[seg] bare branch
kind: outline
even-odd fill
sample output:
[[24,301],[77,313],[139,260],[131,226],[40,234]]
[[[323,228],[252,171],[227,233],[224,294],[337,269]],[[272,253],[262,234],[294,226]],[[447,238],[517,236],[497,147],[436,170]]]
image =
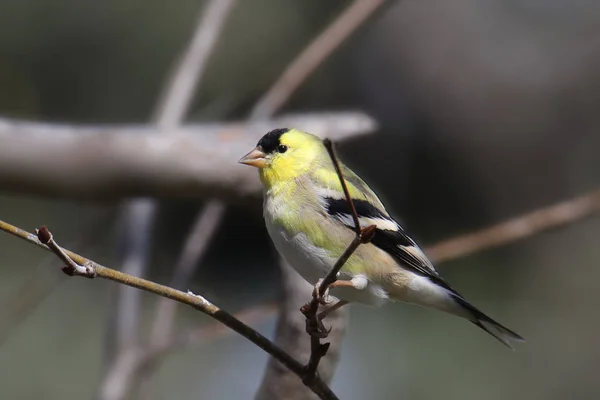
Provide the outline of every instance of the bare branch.
[[[152,230],[156,209],[155,204],[149,199],[137,199],[123,204],[120,213],[120,223],[118,239],[118,256],[124,272],[137,276],[143,276],[147,267],[151,244]],[[107,337],[105,353],[108,360],[118,359],[118,353],[137,345],[139,338],[138,332],[139,324],[138,319],[141,299],[138,292],[126,287],[117,287],[116,295],[112,301]]]
[[[210,200],[203,208],[196,219],[192,228],[186,239],[185,243],[175,267],[169,286],[175,288],[182,288],[187,282],[208,248],[212,238],[220,225],[226,209],[225,205],[219,200]],[[157,303],[148,346],[148,354],[156,353],[161,354],[169,347],[169,343],[173,343],[177,341],[172,339],[178,305],[166,298],[160,298]],[[138,399],[144,399],[150,398],[153,391],[153,376],[159,364],[159,356],[147,357],[147,361],[142,364],[143,368],[137,371],[135,379],[137,383]]]
[[273,115],[288,99],[309,75],[346,39],[372,15],[378,8],[384,4],[385,0],[356,0],[344,12],[304,49],[286,69],[280,77],[257,103],[252,112],[252,118],[267,118]]
[[[238,333],[274,357],[301,378],[304,371],[302,364],[296,360],[265,337],[227,312],[221,309],[202,296],[184,292],[140,278],[126,274],[116,270],[108,268],[77,254],[65,249],[61,249],[76,265],[85,266],[89,273],[95,277],[109,280],[174,300],[180,303],[188,305],[222,323]],[[30,233],[0,220],[0,230],[4,231],[49,251],[50,249],[41,242],[37,235]],[[312,391],[319,395],[321,399],[331,400],[337,398],[322,380],[318,378],[309,384]]]
[[[491,227],[478,231],[445,240],[427,247],[431,260],[440,263],[462,258],[496,246],[500,246],[538,234],[548,229],[556,228],[577,221],[600,211],[600,189],[545,208],[539,209]],[[498,232],[515,232],[511,234],[505,233],[496,237],[503,237],[502,241],[495,239],[493,244],[482,246],[477,238],[478,232],[492,232],[500,227],[509,225],[518,226],[528,226],[527,235],[524,234],[523,228],[508,230],[498,230]],[[297,305],[303,301],[313,288],[300,277],[300,281],[304,284],[301,290],[304,294],[295,300],[290,299],[285,302],[291,304],[289,312],[283,312],[287,316],[297,316]],[[260,318],[268,318],[274,315],[276,310],[274,306],[267,304],[265,309],[260,306],[254,306],[240,312],[240,315],[260,315]],[[178,336],[177,342],[170,343],[167,347],[194,345],[201,343],[196,337],[196,330]],[[281,346],[285,348],[300,347],[306,340],[299,340],[297,345],[291,346]],[[300,327],[295,330],[302,332],[304,325],[304,318],[300,317]],[[218,337],[225,332],[215,331],[214,336]],[[200,337],[203,337],[203,326],[198,331]],[[461,243],[460,247],[449,246],[453,243]],[[301,355],[295,358],[301,359],[306,358]],[[331,324],[331,319],[329,314],[327,319]],[[285,336],[295,338],[294,334]],[[468,237],[475,240],[465,241]],[[309,351],[300,354],[308,355]],[[333,339],[332,346],[337,342]],[[485,243],[492,243],[487,239]],[[281,343],[278,338],[276,342]],[[535,215],[539,216],[531,219]],[[260,320],[257,318],[252,321]]]
[[320,338],[327,338],[329,333],[323,325],[318,315],[319,306],[326,292],[337,280],[338,273],[359,246],[370,242],[375,232],[375,225],[363,228],[360,225],[358,214],[356,210],[348,189],[342,172],[331,140],[325,139],[323,143],[328,152],[335,169],[349,207],[352,213],[354,222],[355,237],[324,278],[315,288],[313,292],[313,299],[302,307],[301,311],[306,318],[307,330],[311,337],[311,351],[309,360],[305,368],[306,372],[303,381],[305,384],[310,382],[317,377],[317,369],[321,360],[327,353],[331,343],[320,344]]
[[539,209],[487,228],[460,236],[455,237],[426,248],[426,252],[433,261],[442,262],[463,257],[474,253],[510,243],[533,235],[548,229],[570,223],[587,216],[600,211],[600,189],[548,207]]
[[[219,226],[226,207],[218,201],[213,200],[204,206],[186,239],[185,245],[175,266],[173,275],[171,280],[169,286],[176,288],[180,288],[188,281],[193,270],[205,253],[211,241]],[[150,346],[153,347],[164,345],[172,333],[173,322],[176,314],[176,304],[166,299],[161,299],[156,310],[150,337]]]
[[[270,118],[276,113],[302,83],[323,61],[385,1],[381,0],[373,0],[367,1],[357,0],[349,7],[292,61],[280,77],[257,103],[251,113],[251,119]],[[264,400],[274,398],[281,398],[281,394],[301,393],[301,389],[284,370],[279,371],[275,368],[268,367],[256,399]],[[292,314],[289,307],[284,307],[280,317],[277,336],[277,343],[283,345],[286,350],[292,351],[297,344],[287,339],[297,334],[292,323],[286,325],[288,321],[292,321],[296,316]],[[287,301],[304,293],[296,292],[302,285],[302,277],[283,272],[283,278],[291,281],[283,283],[290,292],[283,293]],[[332,329],[341,331],[342,336],[346,326],[347,318],[341,318],[336,321],[332,320]],[[318,340],[312,338],[313,350],[317,349]],[[312,360],[310,371],[315,376],[312,365],[319,365]],[[333,363],[330,369],[332,378],[335,363]],[[315,319],[317,310],[313,310]],[[324,135],[329,136],[325,132],[319,131]]]
[[[291,126],[328,136],[337,141],[374,131],[376,123],[363,113],[320,113],[283,116],[271,121],[256,121],[250,124],[238,123],[191,125],[173,129],[169,135],[161,135],[155,126],[77,126],[24,122],[0,119],[0,187],[6,192],[66,197],[92,200],[101,199],[117,199],[140,195],[158,197],[182,197],[204,199],[215,197],[231,201],[239,201],[239,197],[260,194],[261,186],[255,172],[238,166],[237,159],[248,151],[265,132],[278,126]],[[53,160],[49,163],[40,164],[44,160]]]
[[[305,317],[298,311],[299,305],[304,303],[311,294],[313,287],[306,281],[291,267],[281,260],[280,262],[284,286],[282,290],[284,294],[283,303],[280,308],[274,341],[296,359],[306,363],[310,359],[312,345],[310,340],[307,341]],[[262,400],[275,400],[279,399],[294,400],[304,400],[317,398],[299,382],[294,374],[290,374],[288,369],[283,366],[276,360],[271,358],[268,363],[263,379],[255,398]],[[330,345],[327,354],[320,362],[318,368],[318,375],[324,382],[330,382],[333,377],[338,360],[348,320],[348,310],[341,309],[328,315],[327,320],[332,329],[329,333]]]
[[[50,255],[35,268],[29,272],[23,282],[7,295],[0,300],[0,346],[20,323],[63,281],[62,277],[49,267],[57,262],[54,256]],[[71,247],[83,249],[88,248],[92,242],[97,242],[98,235],[106,226],[105,222],[110,220],[113,211],[99,213],[92,218],[85,218],[77,229],[77,239],[71,243]]]

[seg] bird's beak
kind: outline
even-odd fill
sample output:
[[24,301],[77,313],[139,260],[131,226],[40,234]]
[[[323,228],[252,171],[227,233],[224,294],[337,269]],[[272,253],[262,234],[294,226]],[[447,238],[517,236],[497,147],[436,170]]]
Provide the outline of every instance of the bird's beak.
[[239,160],[239,164],[240,163],[248,165],[253,166],[260,169],[267,167],[267,155],[260,146],[258,146]]

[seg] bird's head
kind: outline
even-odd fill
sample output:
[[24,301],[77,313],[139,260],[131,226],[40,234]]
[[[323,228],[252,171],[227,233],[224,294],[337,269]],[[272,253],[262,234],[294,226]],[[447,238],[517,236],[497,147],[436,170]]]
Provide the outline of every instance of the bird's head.
[[326,151],[320,139],[314,135],[294,129],[283,128],[270,131],[260,139],[256,147],[242,158],[239,162],[259,168],[261,180],[265,186],[269,187],[278,183],[288,181],[308,172],[316,160],[320,158]]

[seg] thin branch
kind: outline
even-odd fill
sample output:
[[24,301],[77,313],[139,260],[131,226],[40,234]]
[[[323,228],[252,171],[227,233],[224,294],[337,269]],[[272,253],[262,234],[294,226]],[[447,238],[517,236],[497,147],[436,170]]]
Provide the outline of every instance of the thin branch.
[[330,139],[326,139],[322,142],[326,148],[337,174],[347,202],[352,214],[355,226],[355,236],[344,252],[337,260],[335,264],[320,283],[314,292],[312,300],[301,308],[301,312],[305,315],[307,323],[307,330],[311,337],[311,352],[309,361],[305,367],[306,373],[303,380],[304,384],[308,383],[317,377],[317,369],[322,358],[326,355],[330,345],[328,342],[324,344],[320,343],[320,338],[325,338],[329,334],[318,317],[318,308],[324,296],[328,289],[337,279],[338,273],[359,246],[370,242],[375,232],[375,224],[361,229],[358,215],[348,189],[342,172],[332,143]]
[[88,266],[80,265],[74,262],[53,239],[53,236],[46,226],[43,226],[36,231],[36,233],[40,242],[48,247],[48,249],[54,253],[65,265],[62,267],[62,271],[69,276],[79,276],[86,277],[91,279],[96,277],[94,270]]
[[478,252],[510,243],[533,235],[545,230],[567,224],[600,211],[600,189],[591,192],[548,207],[539,209],[484,229],[449,239],[426,248],[426,252],[433,261],[442,262],[463,257]]
[[[600,189],[587,193],[554,205],[530,212],[493,226],[474,232],[450,238],[426,247],[429,257],[433,262],[442,263],[466,257],[491,248],[500,246],[541,233],[546,230],[563,226],[600,212]],[[243,313],[254,314],[255,308],[262,313],[261,318],[269,318],[275,314],[275,308],[267,306],[265,310],[258,306],[254,306],[240,312]],[[181,345],[194,345],[200,342],[192,338]],[[489,238],[482,242],[477,238],[480,233]],[[182,335],[194,338],[194,332]],[[485,232],[497,232],[495,236]],[[175,347],[175,343],[168,345]],[[510,226],[514,228],[501,228]]]
[[[181,288],[189,279],[195,267],[203,256],[208,248],[212,238],[215,234],[219,226],[225,211],[225,206],[216,200],[212,200],[204,206],[186,239],[185,245],[175,266],[173,275],[169,284],[170,287]],[[171,302],[163,298],[158,302],[150,336],[150,347],[162,346],[168,339],[172,333],[173,322],[176,314],[176,303]]]
[[[207,250],[212,239],[221,224],[226,208],[220,200],[210,200],[199,213],[190,232],[187,237],[182,251],[175,266],[169,286],[175,288],[180,288],[184,287]],[[177,303],[161,297],[156,304],[153,322],[150,332],[150,336],[147,353],[164,353],[169,343],[174,343],[172,339],[178,307]],[[156,356],[147,358],[134,373],[133,379],[136,383],[137,399],[143,399],[152,398],[154,380],[153,376],[160,363],[160,358]]]
[[[279,306],[274,341],[296,359],[304,362],[308,362],[311,352],[311,342],[306,335],[306,319],[298,310],[298,306],[304,303],[314,287],[305,280],[288,264],[281,260],[280,267],[282,275],[282,283],[283,301]],[[256,399],[267,400],[285,399],[290,400],[304,400],[316,398],[299,380],[296,376],[274,359],[270,358],[260,385],[255,397]],[[328,337],[330,344],[326,357],[321,360],[318,367],[318,377],[326,382],[330,382],[333,377],[339,358],[349,314],[347,309],[342,309],[329,314],[326,321],[331,328]],[[273,314],[264,314],[262,318],[266,318]]]
[[[292,61],[279,78],[253,108],[250,114],[251,120],[271,118],[285,103],[294,92],[323,61],[380,6],[386,2],[383,0],[356,0],[346,10],[315,39]],[[286,350],[292,351],[297,348],[297,342],[288,339],[293,337],[296,333],[293,323],[286,323],[294,320],[296,311],[291,315],[291,308],[284,306],[292,298],[298,297],[302,292],[292,292],[302,290],[303,279],[297,275],[287,274],[282,263],[284,284],[289,290],[284,293],[284,303],[277,329],[277,335],[278,343],[287,344]],[[293,392],[298,393],[298,389],[291,379],[286,375],[286,371],[280,371],[270,363],[265,374],[256,398],[262,400],[274,398],[280,398],[283,393],[287,396]],[[341,338],[348,318],[339,318],[331,328],[339,328]],[[310,132],[319,132],[328,136],[324,131],[305,129]],[[344,312],[337,314],[343,316],[348,315]],[[292,280],[296,282],[286,282],[285,279]],[[303,397],[299,392],[298,397]],[[329,369],[333,371],[334,367]]]
[[[147,267],[151,244],[152,230],[156,209],[155,204],[149,199],[138,199],[124,203],[120,211],[120,226],[118,238],[118,256],[124,272],[137,276],[143,276]],[[107,333],[105,355],[109,364],[118,357],[118,353],[139,343],[139,323],[138,319],[141,300],[138,292],[124,286],[116,288],[117,292],[112,302],[109,322]]]
[[343,190],[349,209],[350,209],[354,224],[354,228],[357,238],[360,234],[360,224],[358,214],[355,207],[354,203],[351,198],[347,185],[343,176],[339,162],[336,155],[334,147],[330,139],[324,139],[323,143],[334,166],[336,172],[340,181],[341,186]]
[[[167,339],[169,340],[158,346],[149,348],[144,358],[146,363],[156,361],[160,361],[163,356],[172,352],[194,346],[204,344],[210,341],[232,333],[233,331],[219,322],[214,322],[191,329],[185,332],[173,335]],[[267,319],[275,316],[278,308],[275,303],[266,303],[250,307],[234,313],[234,317],[248,325],[255,325]]]
[[257,103],[251,114],[253,118],[267,118],[274,114],[281,107],[308,76],[337,48],[381,6],[387,1],[383,0],[355,0],[344,12],[304,49],[286,69],[280,77]]
[[[63,280],[61,276],[49,268],[56,262],[55,257],[49,255],[46,259],[28,273],[23,282],[0,300],[0,347],[13,331],[37,306],[43,302]],[[113,211],[101,212],[91,218],[85,218],[77,229],[77,239],[71,243],[71,247],[87,249],[92,242],[98,242],[98,237],[107,224],[105,222],[110,220]]]
[[[304,366],[265,337],[227,312],[221,309],[202,296],[190,292],[186,293],[154,282],[133,276],[106,267],[75,253],[65,249],[61,249],[77,266],[85,266],[85,270],[88,277],[95,277],[109,280],[177,301],[177,302],[188,305],[222,323],[250,341],[278,360],[300,377],[304,374]],[[36,235],[0,220],[0,229],[46,250],[50,250]],[[323,399],[338,399],[324,382],[318,378],[310,384],[310,388]]]
[[[161,135],[156,126],[83,126],[37,123],[0,119],[0,186],[3,192],[31,194],[93,200],[119,199],[138,196],[168,197],[206,199],[216,197],[227,201],[242,202],[240,198],[259,195],[262,189],[255,171],[237,166],[239,156],[255,145],[259,137],[274,126],[292,126],[341,140],[373,132],[377,128],[374,120],[362,113],[343,112],[287,115],[273,120],[254,121],[250,123],[220,123],[182,126],[172,130],[170,134]],[[41,167],[40,160],[53,160]]]

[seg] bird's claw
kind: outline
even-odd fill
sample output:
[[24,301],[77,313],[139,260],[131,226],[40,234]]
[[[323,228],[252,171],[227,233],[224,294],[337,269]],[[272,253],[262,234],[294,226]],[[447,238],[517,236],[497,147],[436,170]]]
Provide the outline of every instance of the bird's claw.
[[316,321],[311,319],[306,319],[306,332],[312,337],[316,338],[323,339],[327,338],[331,330],[326,328],[323,323],[322,320],[318,319]]
[[313,298],[317,299],[320,304],[322,305],[326,305],[331,303],[333,301],[330,299],[329,292],[329,288],[327,288],[322,296],[320,294],[320,287],[323,281],[323,279],[319,279],[315,285],[313,289]]

